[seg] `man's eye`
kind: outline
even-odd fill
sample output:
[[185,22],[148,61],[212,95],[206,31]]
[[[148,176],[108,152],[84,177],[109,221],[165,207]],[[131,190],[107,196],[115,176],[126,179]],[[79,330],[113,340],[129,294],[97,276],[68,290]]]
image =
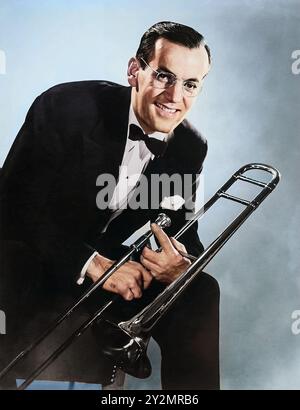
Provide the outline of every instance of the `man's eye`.
[[196,83],[192,82],[186,82],[184,85],[186,89],[193,90],[197,89],[198,87],[198,85]]
[[170,80],[170,75],[167,73],[161,72],[157,74],[157,79],[161,82],[163,82],[168,83]]

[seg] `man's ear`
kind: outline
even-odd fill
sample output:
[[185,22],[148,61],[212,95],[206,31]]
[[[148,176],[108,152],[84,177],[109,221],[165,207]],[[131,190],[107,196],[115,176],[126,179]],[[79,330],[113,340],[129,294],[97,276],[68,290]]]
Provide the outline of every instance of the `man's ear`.
[[128,82],[132,87],[138,87],[137,74],[140,68],[140,66],[136,58],[132,57],[129,61],[128,64],[128,68],[127,72]]

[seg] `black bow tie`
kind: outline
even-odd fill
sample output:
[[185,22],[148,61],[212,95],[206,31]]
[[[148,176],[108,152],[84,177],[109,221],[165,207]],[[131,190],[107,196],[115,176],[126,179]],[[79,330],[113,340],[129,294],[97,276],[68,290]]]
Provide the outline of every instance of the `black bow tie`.
[[143,130],[135,124],[131,124],[130,126],[129,139],[133,141],[140,141],[140,140],[144,141],[149,151],[156,156],[162,156],[165,152],[167,147],[167,143],[164,141],[149,137],[147,134],[144,134]]

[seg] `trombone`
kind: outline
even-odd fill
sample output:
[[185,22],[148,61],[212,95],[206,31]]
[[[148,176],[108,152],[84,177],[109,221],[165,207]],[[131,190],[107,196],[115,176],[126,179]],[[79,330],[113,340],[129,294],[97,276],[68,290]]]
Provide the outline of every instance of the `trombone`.
[[[276,187],[280,179],[280,172],[272,166],[258,163],[250,163],[242,167],[231,176],[227,181],[179,231],[175,236],[176,240],[187,230],[209,209],[221,198],[241,204],[244,208],[216,239],[212,241],[199,257],[190,257],[192,262],[188,269],[162,291],[151,303],[129,320],[120,322],[116,324],[110,324],[119,336],[116,345],[109,345],[103,349],[104,354],[111,358],[115,365],[125,372],[139,378],[147,378],[151,373],[151,365],[147,355],[147,349],[153,327],[170,308],[180,295],[192,281],[205,267],[246,220]],[[141,250],[152,236],[153,231],[149,230],[131,245],[129,249],[123,257],[112,265],[88,290],[37,339],[15,357],[0,373],[0,379],[4,376],[23,359],[65,320],[100,286],[135,253]],[[104,313],[119,296],[115,296],[101,307],[36,368],[20,386],[18,390],[23,390],[65,350],[96,322],[102,319]],[[236,181],[242,181],[260,187],[260,191],[251,201],[231,195],[227,191]],[[255,170],[271,174],[269,181],[265,182],[245,176],[246,172]],[[164,214],[159,214],[156,223],[162,228],[170,226],[171,220]]]

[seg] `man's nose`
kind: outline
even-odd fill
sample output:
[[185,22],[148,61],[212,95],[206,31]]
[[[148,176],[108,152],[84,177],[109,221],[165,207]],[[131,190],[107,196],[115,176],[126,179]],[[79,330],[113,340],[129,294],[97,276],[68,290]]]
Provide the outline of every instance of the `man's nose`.
[[170,102],[181,102],[183,98],[183,87],[181,82],[180,81],[176,81],[172,86],[166,89],[167,94],[170,99]]

